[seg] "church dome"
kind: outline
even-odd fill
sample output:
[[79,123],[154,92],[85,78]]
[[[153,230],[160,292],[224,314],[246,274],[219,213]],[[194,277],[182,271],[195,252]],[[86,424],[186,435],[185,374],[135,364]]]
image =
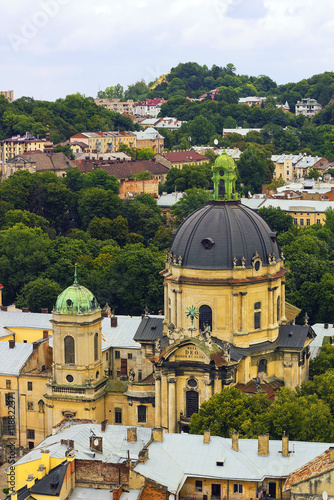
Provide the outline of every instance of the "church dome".
[[79,284],[77,280],[77,275],[75,269],[75,277],[73,285],[72,285],[67,288],[58,296],[53,312],[57,314],[72,314],[76,315],[85,314],[90,314],[100,310],[99,306],[95,297],[92,292],[85,287]]
[[241,266],[247,268],[252,268],[256,260],[262,260],[262,265],[265,266],[273,262],[281,262],[281,252],[276,237],[276,233],[272,231],[264,220],[252,210],[242,205],[239,201],[211,201],[205,206],[197,210],[185,219],[176,232],[170,251],[178,259],[181,255],[183,268],[210,270],[227,270]]

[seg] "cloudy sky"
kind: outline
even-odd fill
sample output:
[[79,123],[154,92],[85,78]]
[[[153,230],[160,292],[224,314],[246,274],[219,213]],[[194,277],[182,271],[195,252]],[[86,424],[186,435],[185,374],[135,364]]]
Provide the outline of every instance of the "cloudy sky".
[[202,64],[223,66],[230,62],[235,65],[239,74],[257,75],[266,74],[279,83],[298,80],[326,71],[334,71],[334,0],[89,0],[0,0],[0,90],[14,89],[15,97],[25,95],[40,99],[52,100],[76,92],[95,97],[98,90],[120,82],[125,87],[139,80],[151,81],[180,62],[194,61]]

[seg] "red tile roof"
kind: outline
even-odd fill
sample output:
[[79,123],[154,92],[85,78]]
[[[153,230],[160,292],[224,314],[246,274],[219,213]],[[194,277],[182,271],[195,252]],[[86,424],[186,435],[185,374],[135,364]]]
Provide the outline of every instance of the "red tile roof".
[[334,462],[329,462],[329,450],[326,450],[324,453],[309,462],[289,475],[284,485],[283,491],[287,491],[294,485],[322,474],[330,471],[334,469]]
[[202,155],[195,151],[191,150],[188,150],[184,151],[177,151],[166,153],[162,153],[162,157],[163,156],[167,159],[172,162],[185,162],[198,161],[202,161],[204,160],[209,161],[209,158],[203,155]]
[[100,168],[107,171],[109,175],[113,175],[120,179],[125,179],[129,178],[134,174],[138,174],[143,171],[147,171],[154,175],[164,175],[168,173],[169,169],[165,166],[151,160],[144,161],[127,161],[121,162],[117,161],[95,160],[74,160],[73,162],[82,173],[86,173],[98,168]]

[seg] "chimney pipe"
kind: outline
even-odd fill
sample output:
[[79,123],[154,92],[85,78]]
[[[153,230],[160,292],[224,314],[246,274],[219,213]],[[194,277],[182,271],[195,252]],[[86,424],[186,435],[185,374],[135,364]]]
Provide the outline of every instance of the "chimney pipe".
[[334,447],[329,447],[329,463],[333,463],[334,461]]
[[233,450],[238,452],[239,451],[239,447],[238,442],[239,434],[238,432],[234,430],[232,434],[232,448]]
[[264,433],[266,434],[259,434],[258,437],[258,455],[266,456],[269,455],[269,433]]
[[9,340],[9,348],[11,349],[15,348],[15,340]]
[[154,427],[152,431],[152,437],[153,441],[160,442],[164,441],[163,440],[163,428],[161,427]]
[[48,314],[49,310],[48,312],[48,308],[41,308],[41,313],[44,314]]
[[37,350],[38,348],[38,342],[34,342],[33,345],[33,351]]
[[22,307],[22,312],[29,312],[29,308],[27,307]]
[[48,330],[43,330],[43,339],[47,339],[48,337]]
[[210,442],[210,430],[205,430],[204,433],[204,444],[209,444]]
[[111,327],[117,327],[117,317],[115,316],[113,316],[109,319],[111,319]]
[[136,442],[137,440],[137,428],[135,427],[128,427],[127,430],[127,442]]
[[105,432],[106,431],[107,423],[108,425],[108,420],[105,420],[101,422],[101,432]]
[[289,455],[289,439],[288,435],[285,435],[285,433],[282,437],[282,456],[284,457],[288,457]]

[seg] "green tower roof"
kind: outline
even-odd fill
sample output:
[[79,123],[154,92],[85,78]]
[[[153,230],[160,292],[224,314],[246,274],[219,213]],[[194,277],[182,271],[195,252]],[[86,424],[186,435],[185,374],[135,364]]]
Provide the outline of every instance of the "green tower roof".
[[77,268],[75,265],[75,270],[74,283],[63,291],[58,297],[54,308],[53,312],[57,314],[72,314],[76,315],[85,314],[90,314],[99,310],[100,310],[99,306],[95,297],[88,289],[78,283],[77,278]]
[[214,184],[214,200],[226,200],[226,201],[239,199],[239,195],[236,191],[235,184],[237,177],[237,168],[235,163],[233,159],[224,150],[222,154],[216,159],[214,164],[212,167],[212,171],[213,175],[212,179]]

